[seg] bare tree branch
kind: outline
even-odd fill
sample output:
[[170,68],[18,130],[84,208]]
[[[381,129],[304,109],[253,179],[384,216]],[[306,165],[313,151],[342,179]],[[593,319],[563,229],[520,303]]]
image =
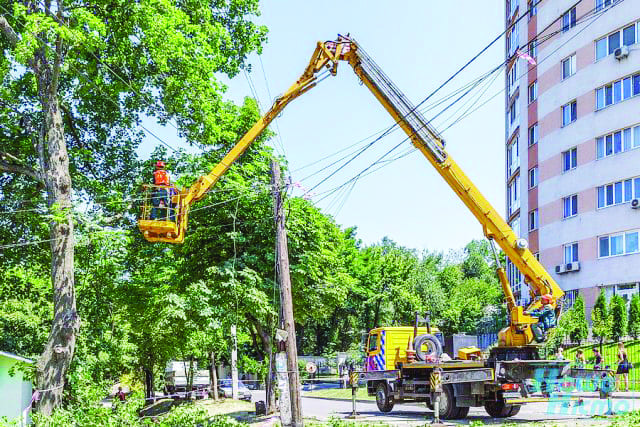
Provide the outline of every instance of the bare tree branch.
[[0,172],[15,173],[25,175],[30,177],[40,183],[44,185],[44,178],[40,172],[30,167],[23,165],[21,161],[14,156],[9,153],[4,152],[0,152]]
[[10,42],[13,47],[18,43],[19,39],[18,35],[13,29],[4,16],[0,15],[0,30],[4,35],[6,39]]

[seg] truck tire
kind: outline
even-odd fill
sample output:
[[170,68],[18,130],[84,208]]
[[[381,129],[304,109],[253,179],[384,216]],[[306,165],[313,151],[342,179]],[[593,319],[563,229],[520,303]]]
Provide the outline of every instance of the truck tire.
[[394,404],[394,400],[389,386],[386,382],[379,382],[376,388],[376,403],[378,408],[381,412],[386,413],[390,412],[393,408]]
[[505,400],[501,399],[497,401],[489,401],[485,402],[484,407],[486,411],[491,417],[496,418],[505,418],[513,416],[517,414],[520,410],[521,405],[508,405],[503,401]]
[[458,412],[456,416],[456,419],[464,419],[467,417],[470,410],[470,407],[458,407]]
[[[425,361],[428,356],[439,357],[443,352],[441,343],[438,338],[433,335],[429,334],[424,334],[416,337],[414,341],[414,347],[416,354],[416,359],[420,361]],[[425,343],[428,347],[428,351],[426,353],[422,349],[422,347]]]
[[440,418],[445,420],[456,419],[458,418],[459,410],[460,408],[457,407],[453,387],[451,384],[444,384],[442,387],[442,392],[440,396],[439,410]]

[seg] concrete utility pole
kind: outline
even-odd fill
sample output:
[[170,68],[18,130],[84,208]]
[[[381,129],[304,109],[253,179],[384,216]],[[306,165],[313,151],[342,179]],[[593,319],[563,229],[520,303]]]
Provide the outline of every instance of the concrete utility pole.
[[272,174],[272,186],[274,198],[274,212],[276,227],[276,238],[278,274],[281,294],[281,300],[284,329],[287,333],[286,343],[287,363],[287,369],[289,373],[289,386],[291,410],[291,424],[296,427],[303,425],[297,355],[297,349],[291,290],[287,237],[281,191],[282,187],[279,164],[273,159],[271,164]]

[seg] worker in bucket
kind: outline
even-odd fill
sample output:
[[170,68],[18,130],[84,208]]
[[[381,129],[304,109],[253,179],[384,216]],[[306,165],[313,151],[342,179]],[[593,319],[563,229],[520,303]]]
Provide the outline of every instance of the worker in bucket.
[[151,219],[166,220],[167,214],[167,209],[170,204],[169,200],[170,194],[170,180],[168,172],[165,169],[165,164],[162,160],[155,163],[155,169],[153,173],[153,181],[154,187],[151,195],[153,208],[151,214]]
[[541,296],[540,300],[543,305],[541,309],[528,311],[526,314],[538,318],[538,323],[531,325],[534,336],[537,342],[542,342],[545,338],[548,330],[556,326],[556,316],[554,308],[551,304],[553,302],[553,298],[549,293]]

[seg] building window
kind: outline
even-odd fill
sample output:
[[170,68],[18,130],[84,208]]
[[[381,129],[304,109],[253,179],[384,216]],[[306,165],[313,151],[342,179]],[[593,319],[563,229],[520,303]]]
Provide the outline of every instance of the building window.
[[529,231],[532,231],[538,229],[539,225],[538,220],[539,222],[538,215],[538,209],[535,209],[529,212]]
[[529,84],[528,93],[528,102],[530,103],[536,100],[538,92],[537,81],[534,81],[530,86]]
[[578,242],[568,244],[564,245],[564,262],[565,264],[573,262],[577,262],[579,261],[578,250]]
[[598,242],[599,257],[602,258],[637,253],[639,252],[639,234],[638,230],[631,231],[613,234],[599,237]]
[[520,167],[519,150],[519,142],[517,137],[507,146],[507,168],[509,176],[516,172],[516,170]]
[[577,146],[569,150],[562,152],[562,171],[565,172],[577,168]]
[[519,23],[517,20],[512,26],[508,34],[507,39],[508,57],[511,57],[516,51],[519,47]]
[[520,223],[520,217],[518,214],[509,224],[509,225],[518,238],[519,237],[521,236]]
[[[512,214],[518,210],[520,206],[520,192],[518,188],[519,176],[520,175],[516,175],[515,179],[509,184],[507,189],[508,205],[508,215]],[[520,232],[518,230],[517,234]]]
[[535,188],[538,184],[538,168],[537,166],[529,170],[529,176],[528,181],[529,187],[530,189]]
[[632,76],[628,76],[596,89],[596,110],[599,110],[611,105],[617,103],[635,96],[640,95],[640,72]]
[[628,202],[635,198],[640,198],[640,177],[636,177],[612,183],[597,187],[597,208],[603,208]]
[[577,102],[575,100],[571,102],[562,106],[562,126],[565,126],[577,120]]
[[507,19],[509,19],[512,17],[516,10],[518,5],[518,0],[507,0],[507,12],[508,14]]
[[518,85],[517,86],[518,81],[517,68],[518,61],[514,61],[513,65],[509,71],[507,75],[508,89],[508,96],[511,97],[515,91]]
[[533,58],[536,58],[537,56],[537,44],[539,43],[535,39],[528,43],[528,51],[529,55]]
[[518,120],[519,116],[519,96],[517,95],[512,103],[509,108],[508,115],[508,121],[510,125],[511,126],[515,124]]
[[528,145],[530,146],[536,144],[538,141],[538,124],[536,123],[529,128],[528,135]]
[[539,0],[529,0],[527,5],[528,9],[528,13],[529,19],[530,19],[537,15],[537,2],[538,4]]
[[634,22],[629,25],[595,41],[596,61],[597,61],[611,54],[622,45],[630,46],[640,41],[640,22]]
[[563,80],[575,74],[577,65],[576,64],[576,55],[574,54],[562,60],[562,78]]
[[605,8],[609,7],[613,4],[614,4],[621,0],[595,0],[595,11],[597,12],[602,10]]
[[572,195],[567,197],[563,198],[563,218],[569,218],[577,215],[578,211],[578,195]]
[[600,137],[596,138],[596,157],[599,159],[617,154],[624,151],[628,151],[640,147],[640,125],[632,128],[628,128]]
[[565,32],[572,28],[576,26],[576,8],[575,6],[573,7],[563,14],[562,19],[562,28],[563,32]]

